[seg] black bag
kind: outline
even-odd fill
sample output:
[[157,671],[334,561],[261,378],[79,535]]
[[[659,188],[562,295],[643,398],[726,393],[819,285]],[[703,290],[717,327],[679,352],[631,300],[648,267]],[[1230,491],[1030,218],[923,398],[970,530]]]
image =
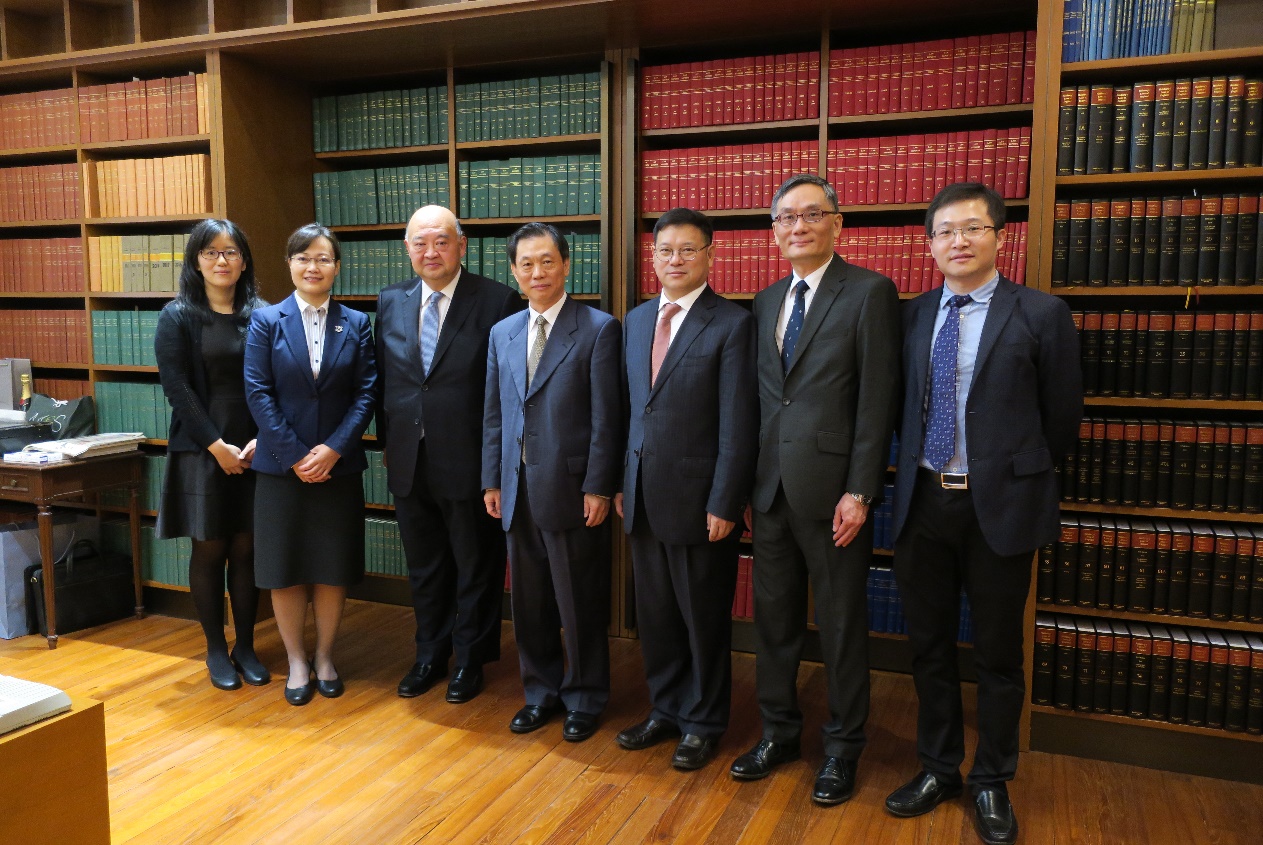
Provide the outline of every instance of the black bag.
[[86,396],[71,400],[58,400],[43,394],[36,393],[32,397],[31,404],[26,413],[27,422],[52,423],[52,439],[66,439],[95,434],[95,409],[92,397]]
[[20,451],[27,445],[31,443],[45,441],[54,439],[52,424],[47,422],[39,423],[28,422],[0,427],[0,453],[16,452]]
[[[90,540],[80,540],[69,549],[63,558],[54,564],[58,634],[76,631],[124,618],[132,614],[135,608],[132,561],[128,557],[101,554]],[[47,622],[44,592],[44,579],[41,564],[26,567],[24,580],[26,587],[28,629],[47,637]]]

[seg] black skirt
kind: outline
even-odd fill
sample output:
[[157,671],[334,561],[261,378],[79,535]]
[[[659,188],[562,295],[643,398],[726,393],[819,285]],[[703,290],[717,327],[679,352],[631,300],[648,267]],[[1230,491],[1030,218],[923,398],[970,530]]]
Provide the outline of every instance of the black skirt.
[[164,539],[187,537],[197,540],[230,540],[235,534],[252,532],[256,473],[249,471],[231,476],[221,469],[216,459],[207,451],[194,452],[174,451],[167,455],[156,530],[158,537]]
[[290,472],[283,476],[258,473],[255,494],[255,577],[257,586],[264,589],[277,589],[308,584],[351,586],[360,582],[364,575],[364,503],[361,473],[338,476],[322,483],[308,484]]

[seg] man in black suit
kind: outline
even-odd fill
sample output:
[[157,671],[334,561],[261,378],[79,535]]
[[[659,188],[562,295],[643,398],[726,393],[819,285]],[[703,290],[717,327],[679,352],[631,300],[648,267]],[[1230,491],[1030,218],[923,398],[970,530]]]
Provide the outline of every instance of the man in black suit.
[[754,585],[758,694],[763,723],[762,740],[732,764],[732,777],[745,780],[764,778],[778,764],[798,758],[802,719],[797,700],[797,673],[807,627],[808,581],[812,587],[827,680],[829,716],[823,726],[824,756],[811,796],[818,804],[833,805],[847,800],[853,792],[857,761],[864,746],[869,697],[866,586],[874,539],[868,508],[883,490],[898,381],[898,296],[894,284],[884,276],[846,262],[832,250],[842,228],[836,193],[830,183],[810,173],[786,179],[772,199],[773,233],[793,272],[756,296],[757,364],[761,416],[760,445],[753,494]]
[[754,324],[750,311],[715,294],[706,283],[714,258],[712,225],[704,214],[678,207],[660,217],[654,227],[654,268],[662,285],[662,295],[633,309],[625,319],[625,374],[630,400],[630,422],[622,492],[614,500],[631,540],[637,622],[652,706],[649,717],[617,735],[620,746],[635,751],[682,733],[672,763],[678,769],[699,769],[710,759],[728,722],[731,687],[731,618],[740,532],[735,530],[752,482],[757,442],[758,413],[754,369]]
[[978,678],[978,744],[968,782],[974,799],[976,828],[985,843],[1016,842],[1017,824],[1005,787],[1016,771],[1023,697],[1023,623],[1034,550],[1057,537],[1060,497],[1054,467],[1074,443],[1083,410],[1077,335],[1068,307],[1056,297],[1012,283],[996,271],[996,254],[1005,244],[1005,206],[997,192],[975,182],[945,187],[928,206],[926,223],[930,249],[946,283],[908,303],[903,316],[904,391],[894,509],[895,573],[903,599],[914,656],[913,673],[919,701],[918,754],[924,771],[889,796],[885,805],[892,814],[905,817],[920,815],[963,790],[959,769],[965,755],[956,644],[961,586],[968,596],[974,623],[974,654]]
[[482,506],[480,477],[482,413],[489,331],[495,323],[522,308],[521,298],[508,287],[461,268],[467,241],[456,218],[446,207],[423,206],[411,217],[404,240],[417,277],[383,289],[378,299],[376,333],[379,393],[378,428],[409,572],[416,622],[416,661],[397,687],[401,697],[419,696],[448,673],[448,662],[454,651],[456,668],[447,687],[448,702],[468,702],[482,690],[482,664],[499,659],[500,617],[506,550],[503,532]]

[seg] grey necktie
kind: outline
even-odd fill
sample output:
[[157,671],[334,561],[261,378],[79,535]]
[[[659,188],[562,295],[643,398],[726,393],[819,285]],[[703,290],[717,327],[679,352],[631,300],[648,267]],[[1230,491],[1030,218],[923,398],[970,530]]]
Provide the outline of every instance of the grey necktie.
[[547,339],[547,329],[548,323],[544,315],[539,315],[536,321],[537,330],[534,343],[528,358],[527,375],[527,387],[529,388],[541,359]]

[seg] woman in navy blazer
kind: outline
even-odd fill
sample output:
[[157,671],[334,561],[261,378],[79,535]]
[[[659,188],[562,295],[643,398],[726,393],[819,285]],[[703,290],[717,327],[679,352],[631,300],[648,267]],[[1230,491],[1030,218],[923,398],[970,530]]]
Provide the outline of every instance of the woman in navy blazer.
[[[332,661],[332,650],[343,611],[347,587],[361,581],[364,571],[363,545],[364,539],[362,473],[366,466],[361,440],[375,404],[376,371],[370,321],[363,313],[345,308],[328,296],[340,267],[340,247],[335,235],[317,223],[300,227],[289,239],[286,255],[296,293],[274,305],[254,311],[247,339],[245,365],[248,404],[259,428],[253,467],[258,474],[256,493],[256,580],[259,587],[272,590],[272,606],[290,666],[284,697],[293,705],[306,705],[316,691],[329,698],[341,695],[344,688]],[[316,644],[314,657],[309,664],[303,636],[309,595],[315,614]]]

